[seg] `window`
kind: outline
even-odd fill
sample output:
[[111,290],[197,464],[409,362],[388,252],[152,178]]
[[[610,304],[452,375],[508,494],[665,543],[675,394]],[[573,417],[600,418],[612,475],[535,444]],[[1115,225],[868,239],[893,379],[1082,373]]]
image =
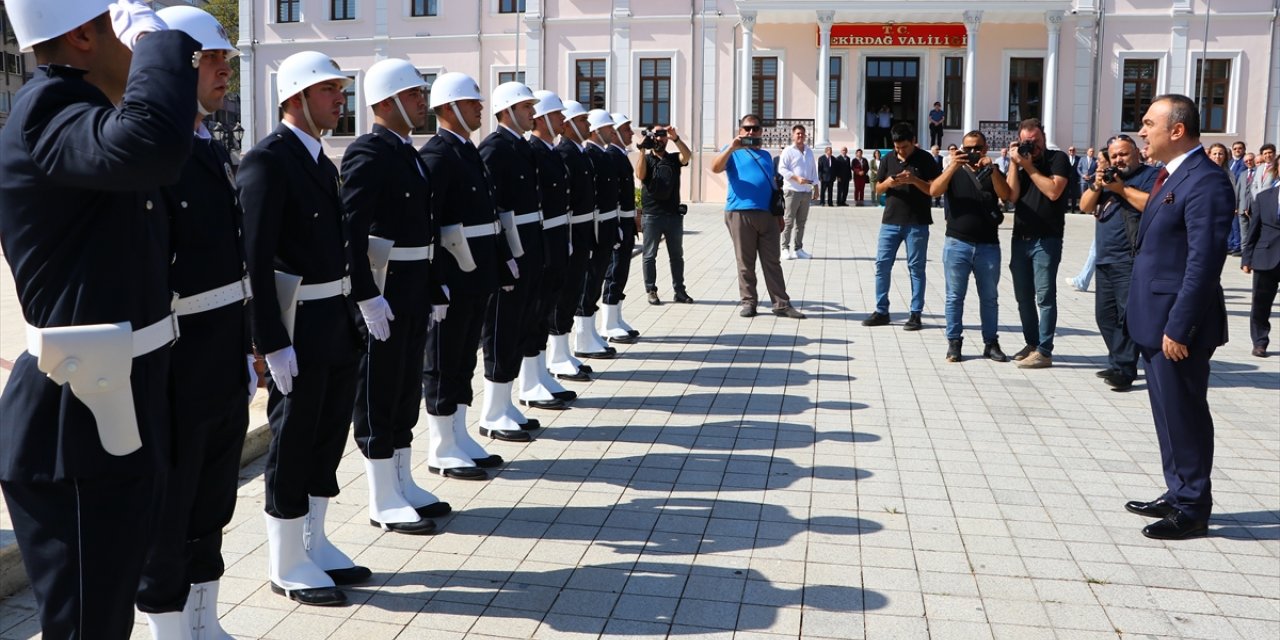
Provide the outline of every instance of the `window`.
[[411,7],[411,16],[416,17],[439,16],[438,0],[412,0]]
[[21,55],[5,52],[3,55],[3,71],[10,74],[21,75],[23,71],[23,60]]
[[1228,102],[1230,90],[1230,82],[1231,60],[1223,59],[1213,59],[1207,60],[1199,59],[1196,65],[1195,93],[1201,119],[1201,131],[1205,133],[1224,133],[1227,129]]
[[[416,135],[434,135],[437,131],[437,120],[434,110],[428,109],[427,121],[423,127],[415,128],[412,133]],[[424,91],[424,97],[429,103],[430,97],[430,89],[437,77],[437,73],[434,72],[422,73],[423,79],[427,86]]]
[[763,120],[762,124],[769,126],[777,119],[777,95],[778,57],[755,57],[752,61],[752,79],[751,112],[759,115]]
[[336,137],[347,137],[356,135],[356,87],[357,83],[353,80],[344,91],[345,103],[340,117],[332,135]]
[[945,114],[943,124],[945,129],[959,129],[963,127],[964,110],[964,57],[945,57],[944,62],[944,79],[942,103]]
[[1141,129],[1142,118],[1156,94],[1157,89],[1158,59],[1126,59],[1123,63],[1123,69],[1121,99],[1121,131],[1137,131]]
[[829,61],[828,113],[828,123],[830,127],[839,127],[840,123],[842,103],[843,71],[843,57],[837,56],[832,56]]
[[581,59],[576,62],[576,84],[575,99],[589,109],[606,109],[606,59]]
[[647,128],[659,125],[671,124],[671,86],[672,62],[670,58],[640,58],[640,81],[639,126]]
[[499,0],[499,13],[510,13],[525,12],[525,0]]
[[501,84],[509,82],[516,82],[525,83],[525,71],[506,71],[504,72],[499,72],[497,76],[498,80],[498,84]]
[[0,113],[8,113],[11,109],[11,104],[10,93],[7,91],[0,91]]
[[330,0],[331,8],[331,19],[336,21],[339,20],[354,20],[356,16],[355,13],[355,0]]
[[1009,121],[1019,121],[1029,118],[1040,118],[1042,114],[1041,92],[1044,73],[1044,58],[1011,58],[1009,64],[1008,115]]
[[298,22],[300,19],[300,0],[277,0],[276,5],[276,22],[281,23]]

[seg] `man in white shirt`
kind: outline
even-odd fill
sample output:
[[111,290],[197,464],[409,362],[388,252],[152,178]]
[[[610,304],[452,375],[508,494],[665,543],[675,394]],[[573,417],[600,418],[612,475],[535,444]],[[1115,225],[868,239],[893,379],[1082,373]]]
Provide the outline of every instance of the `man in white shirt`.
[[[785,225],[782,232],[782,249],[787,260],[811,258],[811,254],[803,250],[803,237],[812,198],[813,185],[818,179],[816,161],[811,148],[806,145],[806,131],[804,126],[797,124],[792,130],[794,144],[784,149],[780,157],[778,171],[783,179],[783,189],[785,200]],[[791,242],[794,229],[794,253]]]

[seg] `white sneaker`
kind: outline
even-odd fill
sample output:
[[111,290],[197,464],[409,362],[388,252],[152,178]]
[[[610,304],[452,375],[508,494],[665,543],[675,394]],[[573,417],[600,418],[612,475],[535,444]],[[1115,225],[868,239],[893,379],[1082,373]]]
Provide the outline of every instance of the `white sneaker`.
[[795,260],[797,256],[793,251],[787,250],[785,253],[785,259],[788,260]]
[[796,257],[800,259],[811,259],[812,255],[802,249],[797,249],[795,253]]
[[1066,284],[1076,291],[1083,292],[1087,291],[1087,288],[1083,288],[1079,286],[1075,279],[1069,277],[1064,279]]

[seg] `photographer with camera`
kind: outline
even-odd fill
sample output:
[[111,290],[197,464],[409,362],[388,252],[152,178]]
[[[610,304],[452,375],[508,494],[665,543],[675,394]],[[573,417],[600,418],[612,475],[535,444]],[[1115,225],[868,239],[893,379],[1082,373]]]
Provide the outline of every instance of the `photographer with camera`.
[[1128,135],[1117,135],[1111,139],[1101,155],[1095,177],[1081,197],[1080,206],[1082,212],[1092,214],[1097,218],[1096,237],[1096,280],[1095,313],[1097,325],[1108,350],[1108,368],[1097,373],[1114,391],[1128,391],[1137,375],[1138,347],[1125,332],[1124,323],[1140,217],[1155,183],[1157,169],[1140,163],[1137,143]]
[[1067,200],[1065,196],[1069,178],[1075,175],[1066,155],[1059,151],[1047,149],[1042,125],[1037,118],[1023,120],[1019,128],[1019,139],[1010,145],[1010,157],[1016,169],[1007,174],[1007,183],[1011,190],[1010,201],[1015,202],[1015,218],[1011,248],[1010,268],[1023,331],[1025,345],[1013,358],[1022,368],[1045,368],[1052,365],[1053,341],[1057,322],[1056,285],[1059,264],[1061,260]]
[[793,307],[787,294],[781,265],[779,240],[784,223],[782,207],[774,204],[775,191],[780,192],[769,152],[763,150],[762,121],[757,114],[747,114],[740,119],[738,133],[711,163],[711,172],[726,174],[728,187],[725,209],[725,223],[733,243],[738,270],[738,282],[741,301],[738,315],[749,318],[757,314],[756,262],[758,256],[764,273],[766,286],[773,303],[773,313],[778,316],[801,319],[806,317]]
[[[682,168],[688,165],[692,154],[690,149],[679,136],[675,128],[667,125],[656,125],[650,130],[642,131],[642,139],[638,146],[642,154],[635,162],[635,176],[642,182],[641,201],[641,213],[643,240],[642,270],[648,301],[651,305],[661,305],[656,284],[656,258],[660,241],[665,237],[667,246],[675,301],[679,303],[694,303],[685,288],[683,275],[684,265],[682,246],[683,220],[687,207],[680,203],[680,184]],[[678,153],[667,152],[668,143],[675,143]]]
[[936,198],[946,194],[948,204],[943,259],[946,289],[945,304],[946,333],[948,348],[945,358],[948,362],[960,362],[963,339],[963,312],[970,274],[975,280],[979,299],[982,337],[985,346],[983,356],[997,362],[1008,361],[998,342],[998,287],[1001,253],[998,230],[1004,216],[999,203],[1011,195],[1004,174],[988,155],[985,135],[978,131],[971,131],[963,137],[963,148],[952,150],[947,167],[930,185],[930,195]]

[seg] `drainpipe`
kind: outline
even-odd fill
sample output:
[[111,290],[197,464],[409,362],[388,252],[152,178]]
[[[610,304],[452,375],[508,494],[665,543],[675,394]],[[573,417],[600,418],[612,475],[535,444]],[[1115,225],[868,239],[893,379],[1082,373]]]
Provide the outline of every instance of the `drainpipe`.
[[239,8],[239,41],[235,44],[242,53],[240,57],[240,113],[242,124],[245,129],[245,140],[241,145],[251,147],[260,139],[257,114],[255,110],[257,103],[270,105],[275,97],[264,100],[254,99],[257,92],[256,55],[256,40],[254,36],[256,1],[241,1]]
[[[1099,15],[1095,25],[1094,37],[1095,49],[1094,80],[1091,92],[1090,117],[1090,139],[1087,143],[1091,146],[1096,146],[1096,141],[1099,140],[1098,133],[1099,119],[1098,110],[1099,96],[1104,59],[1103,52],[1103,39],[1105,31],[1106,1],[1102,0],[1099,4]],[[1120,123],[1116,123],[1117,130]]]
[[[1267,70],[1266,95],[1264,117],[1264,136],[1266,131],[1267,120],[1270,120],[1272,133],[1266,139],[1275,141],[1280,138],[1280,116],[1275,111],[1277,106],[1274,102],[1277,93],[1271,89],[1278,79],[1275,75],[1276,61],[1272,60],[1268,65]],[[1276,23],[1280,16],[1280,0],[1276,0],[1272,13],[1269,30],[1270,51],[1272,55],[1278,50]]]
[[[694,101],[693,117],[689,129],[689,140],[698,141],[701,137],[701,132],[703,108],[703,99],[702,86],[704,61],[700,59],[700,43],[699,32],[696,28],[697,0],[690,0],[690,21],[691,43],[689,60],[691,68],[688,75],[691,83],[691,94]],[[695,174],[699,177],[691,182],[690,200],[701,203],[702,185],[703,155],[700,142],[695,163]],[[703,21],[705,30],[705,14]]]

